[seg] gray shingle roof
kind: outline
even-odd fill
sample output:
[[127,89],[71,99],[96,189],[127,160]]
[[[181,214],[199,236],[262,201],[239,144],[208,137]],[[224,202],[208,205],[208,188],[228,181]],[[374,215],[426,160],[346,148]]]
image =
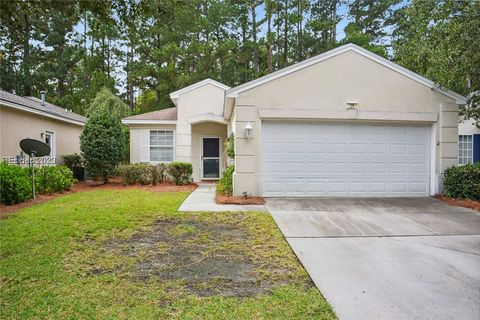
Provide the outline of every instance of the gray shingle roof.
[[132,116],[122,119],[123,120],[177,120],[177,107],[171,107],[173,108],[169,108],[155,111]]
[[0,90],[0,105],[3,102],[7,102],[26,108],[30,109],[35,112],[43,112],[43,113],[78,122],[85,123],[86,119],[85,117],[52,104],[45,102],[44,106],[41,105],[41,100],[34,97],[24,97],[20,96]]

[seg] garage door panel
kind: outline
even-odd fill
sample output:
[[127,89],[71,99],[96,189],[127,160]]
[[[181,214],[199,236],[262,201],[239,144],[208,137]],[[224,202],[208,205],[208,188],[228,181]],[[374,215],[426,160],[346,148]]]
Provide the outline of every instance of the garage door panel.
[[406,163],[400,162],[398,163],[391,163],[390,166],[390,172],[393,174],[404,174],[408,172],[407,167],[408,169],[408,165]]
[[368,144],[366,143],[350,143],[350,153],[353,154],[367,154],[368,152]]
[[391,182],[390,184],[391,188],[391,192],[394,193],[401,193],[399,194],[405,193],[408,191],[407,187],[408,183],[406,182]]
[[425,196],[429,194],[430,147],[429,130],[427,126],[385,125],[374,125],[335,123],[295,122],[288,123],[275,122],[263,122],[262,127],[262,191],[264,196]]
[[423,144],[413,144],[409,146],[409,153],[413,155],[424,155],[428,152],[427,147],[427,145]]
[[369,165],[368,162],[352,162],[354,163],[350,163],[350,168],[349,172],[352,173],[364,173],[362,174],[368,173],[368,169]]
[[395,155],[404,155],[408,153],[408,145],[404,143],[394,143],[390,144],[390,154]]
[[338,154],[346,154],[348,151],[348,145],[347,143],[339,142],[331,142],[333,143],[329,143],[328,146],[327,152],[333,155]]
[[323,162],[317,162],[309,161],[305,164],[306,170],[306,172],[313,172],[322,173],[326,171],[327,171],[327,163]]
[[349,192],[352,193],[360,193],[364,194],[368,192],[368,185],[366,184],[362,181],[351,181],[349,184]]

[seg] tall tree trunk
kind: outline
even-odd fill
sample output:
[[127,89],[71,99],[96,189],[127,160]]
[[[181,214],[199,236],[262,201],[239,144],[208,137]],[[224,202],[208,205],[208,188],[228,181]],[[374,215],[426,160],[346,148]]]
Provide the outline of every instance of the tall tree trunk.
[[283,67],[287,66],[288,64],[288,24],[289,26],[288,19],[288,0],[284,0],[284,17],[283,15],[284,23],[284,31],[283,58]]
[[267,25],[267,73],[271,73],[273,71],[272,60],[272,41],[271,26],[272,10],[270,6],[268,4],[268,8],[266,5]]
[[[275,41],[275,45],[276,51],[275,49],[276,55],[275,59],[276,65],[276,67],[279,68],[283,65],[282,61],[283,57],[281,53],[281,38],[280,34],[281,30],[281,23],[279,22],[277,23],[276,24],[276,31],[275,33],[276,37]],[[278,20],[282,15],[281,9],[279,5],[277,5],[277,7],[276,14]]]
[[253,48],[253,63],[255,74],[255,78],[259,71],[259,63],[257,41],[257,37],[256,12],[256,8],[258,4],[258,1],[254,1],[252,5],[252,28]]
[[338,19],[337,12],[337,1],[339,0],[333,0],[332,9],[332,19],[334,23],[333,24],[331,32],[332,38],[332,43],[335,44],[336,42],[336,35],[337,19]]
[[[64,73],[59,73],[58,82],[58,97],[61,98],[65,97],[65,80],[68,74]],[[62,42],[58,48],[59,53],[57,57],[63,57],[64,55],[65,48],[66,42],[66,38],[65,40],[66,33],[62,33]],[[65,69],[67,69],[64,65]],[[64,70],[67,71],[69,70]]]
[[130,75],[130,65],[131,65],[133,61],[134,51],[132,44],[130,42],[130,49],[127,55],[127,96],[129,104],[130,110],[134,110],[134,100],[133,85],[129,75]]
[[102,69],[103,73],[106,73],[105,56],[106,58],[105,47],[105,34],[103,34],[102,37],[101,41],[102,51]]
[[28,96],[32,95],[31,89],[30,70],[30,46],[29,42],[31,33],[31,26],[29,18],[27,14],[23,14],[24,22],[24,31],[22,65],[23,89],[23,95]]
[[[85,99],[88,85],[87,66],[87,12],[84,8],[84,24],[83,45],[83,51],[84,57],[83,56],[84,63],[83,61],[84,66],[83,71],[83,89],[84,99]],[[87,105],[86,107],[87,100],[83,100],[85,101],[83,107],[83,108],[85,112]]]
[[303,50],[303,10],[301,6],[301,1],[299,1],[298,6],[298,14],[297,35],[297,59],[298,61],[302,61],[304,57]]
[[107,75],[110,79],[111,73],[111,57],[110,42],[110,38],[108,35],[107,40]]
[[243,18],[242,19],[242,45],[243,65],[243,80],[244,82],[248,82],[248,68],[247,49],[247,45],[246,47],[247,39],[247,22],[248,16],[247,18],[247,13],[245,13]]

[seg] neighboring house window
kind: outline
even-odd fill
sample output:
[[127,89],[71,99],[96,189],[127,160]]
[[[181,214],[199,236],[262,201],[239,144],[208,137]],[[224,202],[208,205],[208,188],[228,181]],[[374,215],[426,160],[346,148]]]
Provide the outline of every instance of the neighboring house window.
[[174,159],[174,132],[171,130],[150,130],[150,161],[155,162],[172,162]]
[[55,149],[55,140],[54,133],[50,131],[46,131],[45,134],[45,142],[50,148],[50,152],[49,156],[51,157],[55,157],[56,150]]
[[459,164],[461,165],[469,163],[472,163],[473,149],[473,142],[472,135],[459,135]]

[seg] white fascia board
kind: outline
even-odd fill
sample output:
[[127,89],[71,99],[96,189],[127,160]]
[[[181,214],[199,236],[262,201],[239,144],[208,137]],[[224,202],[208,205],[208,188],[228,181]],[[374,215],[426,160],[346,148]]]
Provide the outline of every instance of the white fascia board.
[[375,54],[354,44],[347,44],[306,60],[280,70],[252,81],[246,83],[228,90],[226,93],[226,98],[236,98],[242,92],[284,76],[333,57],[348,51],[353,51],[358,53],[386,67],[420,83],[449,97],[455,100],[457,104],[465,104],[467,100],[465,97],[452,91],[443,90],[432,81],[422,76],[399,65]]
[[203,86],[209,84],[219,87],[220,89],[227,90],[231,88],[217,81],[208,78],[208,79],[203,80],[181,89],[173,92],[169,95],[172,100],[180,98],[178,97],[183,94],[192,90],[194,90]]
[[46,112],[34,109],[17,104],[8,102],[6,101],[2,101],[1,100],[0,105],[7,107],[9,107],[20,110],[35,114],[54,119],[81,126],[84,126],[85,124],[84,122],[78,121],[60,116],[56,115]]
[[121,122],[126,125],[133,124],[164,124],[162,125],[168,124],[172,125],[177,123],[177,121],[175,120],[122,120]]

